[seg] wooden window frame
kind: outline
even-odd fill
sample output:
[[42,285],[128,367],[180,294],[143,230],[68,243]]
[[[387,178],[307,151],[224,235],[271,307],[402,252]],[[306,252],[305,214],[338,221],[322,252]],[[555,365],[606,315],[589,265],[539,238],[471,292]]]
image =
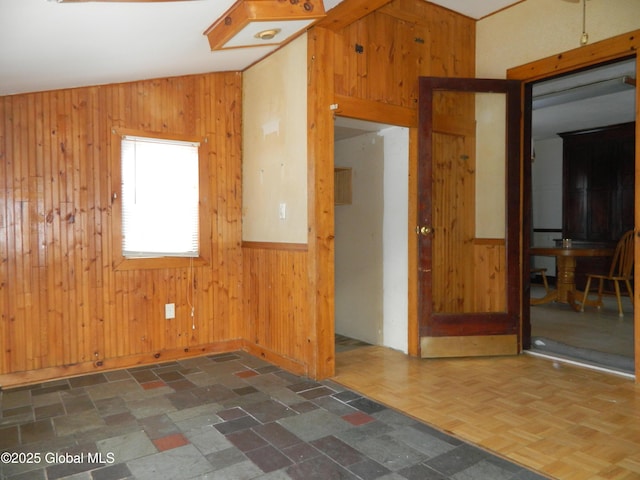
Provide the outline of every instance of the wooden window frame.
[[[113,269],[117,271],[122,270],[133,270],[175,268],[183,268],[206,265],[210,263],[212,248],[211,241],[212,221],[207,202],[209,196],[209,169],[207,160],[208,156],[208,138],[199,138],[191,136],[149,131],[118,128],[113,128],[112,155],[112,178],[111,211],[113,238]],[[122,136],[132,136],[189,142],[198,142],[200,145],[198,150],[199,168],[199,257],[192,257],[168,256],[164,257],[142,258],[132,258],[123,256],[122,233],[122,189],[121,154]]]

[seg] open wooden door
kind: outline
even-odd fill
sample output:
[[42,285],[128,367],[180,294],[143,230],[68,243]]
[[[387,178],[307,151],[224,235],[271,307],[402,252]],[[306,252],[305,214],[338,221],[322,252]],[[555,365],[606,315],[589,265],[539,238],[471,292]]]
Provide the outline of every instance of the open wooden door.
[[421,77],[419,87],[419,197],[418,216],[420,223],[416,228],[418,238],[418,313],[420,325],[420,351],[422,357],[439,357],[517,354],[521,350],[520,323],[521,282],[520,267],[520,159],[521,85],[519,81],[501,80]]

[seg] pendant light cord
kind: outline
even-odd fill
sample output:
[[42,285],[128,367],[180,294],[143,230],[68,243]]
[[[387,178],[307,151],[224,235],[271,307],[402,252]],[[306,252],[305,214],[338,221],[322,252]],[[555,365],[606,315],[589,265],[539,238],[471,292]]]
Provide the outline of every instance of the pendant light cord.
[[588,0],[583,0],[583,10],[582,29],[582,33],[580,41],[580,45],[584,45],[588,43],[588,35],[586,31],[586,1]]

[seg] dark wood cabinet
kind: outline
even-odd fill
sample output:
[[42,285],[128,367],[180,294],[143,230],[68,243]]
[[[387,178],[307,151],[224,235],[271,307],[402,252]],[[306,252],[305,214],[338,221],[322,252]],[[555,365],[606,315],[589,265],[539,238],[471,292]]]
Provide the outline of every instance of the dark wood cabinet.
[[[563,238],[571,238],[574,244],[583,244],[593,246],[613,247],[626,230],[634,229],[635,123],[629,123],[620,125],[559,134],[563,139]],[[607,273],[611,258],[595,258],[593,259],[581,259],[576,266],[576,283],[579,289],[584,287],[586,272]]]

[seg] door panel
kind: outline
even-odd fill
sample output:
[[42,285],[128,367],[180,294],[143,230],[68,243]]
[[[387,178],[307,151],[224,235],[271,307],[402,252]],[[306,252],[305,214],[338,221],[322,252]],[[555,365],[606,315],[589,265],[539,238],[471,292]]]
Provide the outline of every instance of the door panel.
[[420,345],[422,357],[510,354],[519,353],[519,269],[520,262],[519,231],[520,83],[515,81],[424,77],[420,79],[419,129],[419,193],[418,258]]

